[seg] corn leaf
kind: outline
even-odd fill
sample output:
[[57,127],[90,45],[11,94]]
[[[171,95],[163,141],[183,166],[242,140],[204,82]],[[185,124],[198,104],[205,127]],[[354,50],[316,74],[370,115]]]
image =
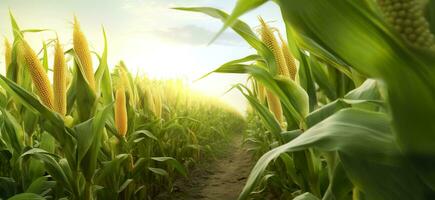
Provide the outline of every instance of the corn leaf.
[[54,155],[49,153],[44,150],[36,148],[32,148],[21,155],[21,158],[25,158],[30,156],[40,160],[44,163],[45,168],[50,175],[59,183],[64,185],[65,187],[71,191],[72,191],[72,186],[70,181],[59,164],[55,158],[58,157]]
[[77,136],[77,154],[78,162],[81,166],[87,180],[91,179],[95,170],[97,163],[97,158],[101,144],[101,140],[105,124],[112,108],[112,103],[96,114],[95,117],[78,125],[74,127],[74,131],[76,132]]
[[179,162],[175,159],[171,157],[151,157],[151,159],[160,162],[164,162],[168,163],[168,165],[176,169],[179,173],[185,177],[187,177],[187,171],[185,167]]
[[45,200],[45,198],[37,194],[31,193],[22,193],[20,194],[14,195],[14,196],[8,199],[9,200]]
[[[353,183],[359,187],[366,194],[368,199],[400,199],[419,198],[424,199],[424,187],[415,175],[415,173],[401,154],[397,146],[394,142],[394,138],[389,127],[388,118],[385,114],[355,109],[344,109],[312,127],[304,133],[290,142],[272,150],[262,156],[254,167],[242,192],[238,199],[246,199],[261,178],[264,171],[269,163],[283,153],[303,150],[309,148],[314,148],[323,151],[337,151],[341,158],[346,171]],[[367,170],[377,176],[366,176]],[[403,188],[398,191],[397,188]]]

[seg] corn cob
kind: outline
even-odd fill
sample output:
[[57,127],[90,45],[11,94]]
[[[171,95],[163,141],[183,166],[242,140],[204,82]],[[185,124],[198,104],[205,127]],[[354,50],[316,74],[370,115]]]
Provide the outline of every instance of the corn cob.
[[88,43],[85,36],[81,30],[80,25],[76,17],[74,19],[73,44],[74,46],[74,51],[75,51],[80,62],[83,70],[84,75],[90,87],[94,90],[95,90],[95,82],[93,68],[91,53],[89,49]]
[[7,71],[9,66],[11,62],[12,56],[12,49],[11,45],[7,39],[5,38],[4,42],[5,44],[5,57],[6,73]]
[[263,85],[257,81],[256,84],[257,82],[258,98],[260,102],[260,103],[264,103],[265,101],[265,89]]
[[260,16],[259,18],[261,25],[260,34],[263,42],[272,52],[275,58],[276,65],[278,72],[279,75],[283,75],[287,77],[290,77],[290,75],[287,67],[286,64],[283,53],[281,49],[277,40],[276,39],[274,34],[272,30],[264,21]]
[[267,99],[269,107],[269,109],[274,115],[278,123],[281,124],[283,121],[283,113],[281,105],[280,100],[276,95],[269,91],[267,91]]
[[40,61],[35,53],[31,48],[26,41],[22,40],[21,44],[21,48],[22,54],[27,65],[34,85],[41,100],[43,104],[51,109],[53,109],[53,92],[47,75]]
[[54,107],[55,111],[59,113],[61,116],[65,116],[66,112],[66,66],[63,49],[61,45],[60,44],[59,40],[57,40],[55,48],[54,62],[53,73],[53,90],[55,94],[54,99]]
[[417,0],[378,0],[378,4],[387,22],[392,25],[395,30],[399,32],[404,39],[410,44],[417,47],[422,48],[431,48],[435,46],[435,41],[434,36],[431,32],[429,28],[429,24],[425,17],[423,12],[424,8],[423,4]]
[[115,108],[115,125],[118,131],[118,134],[122,137],[124,137],[126,135],[128,126],[127,121],[126,99],[125,94],[125,90],[123,87],[119,87],[116,91]]
[[291,52],[290,51],[287,43],[283,38],[281,34],[279,34],[280,40],[281,40],[282,48],[283,55],[290,75],[291,80],[295,80],[296,75],[297,71],[295,59]]

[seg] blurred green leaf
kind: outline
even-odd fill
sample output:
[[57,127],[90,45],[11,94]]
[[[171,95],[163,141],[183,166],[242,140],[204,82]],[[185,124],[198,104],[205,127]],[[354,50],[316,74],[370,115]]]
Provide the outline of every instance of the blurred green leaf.
[[149,170],[154,173],[158,175],[164,176],[168,177],[169,175],[167,171],[163,169],[159,168],[148,167]]
[[8,199],[9,200],[45,200],[45,198],[37,194],[31,193],[20,193],[22,194],[18,194]]

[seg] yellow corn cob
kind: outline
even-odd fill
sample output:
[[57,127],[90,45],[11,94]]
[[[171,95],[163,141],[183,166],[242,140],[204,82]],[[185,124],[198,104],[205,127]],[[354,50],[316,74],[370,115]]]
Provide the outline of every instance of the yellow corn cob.
[[73,40],[74,50],[76,53],[82,66],[83,72],[86,79],[90,87],[94,90],[95,90],[95,82],[93,69],[91,53],[89,49],[88,43],[85,37],[85,36],[81,30],[80,25],[76,17],[74,19],[74,23]]
[[266,92],[268,104],[269,105],[269,109],[274,115],[279,124],[281,124],[283,121],[283,113],[281,105],[280,100],[276,95],[269,91]]
[[27,43],[24,39],[21,43],[21,48],[22,54],[27,65],[34,85],[43,104],[51,109],[53,109],[53,92],[47,75],[40,61],[35,53]]
[[411,45],[422,48],[433,48],[435,45],[435,36],[431,33],[430,29],[429,24],[424,15],[424,5],[421,1],[417,0],[378,0],[378,3],[386,19],[386,21],[392,25],[396,31],[398,31],[406,41],[408,41]]
[[261,103],[264,103],[265,101],[265,89],[263,85],[257,81],[257,82],[258,98]]
[[5,57],[6,73],[11,62],[12,56],[12,48],[8,40],[5,38],[4,42],[5,44]]
[[118,134],[122,137],[124,137],[126,135],[128,126],[127,121],[126,99],[125,94],[125,90],[123,87],[119,87],[116,91],[115,108],[115,125],[118,131]]
[[54,110],[60,114],[61,116],[65,116],[66,112],[67,103],[66,102],[66,66],[63,49],[61,45],[60,44],[59,40],[57,40],[55,48],[54,62],[53,73],[53,90],[55,94],[54,99]]
[[260,16],[259,18],[261,25],[260,34],[263,42],[272,52],[275,58],[276,65],[278,72],[279,75],[283,75],[287,77],[290,77],[290,75],[287,67],[286,64],[283,53],[277,40],[276,39],[274,34],[272,30],[264,21]]
[[280,40],[281,40],[282,48],[283,55],[290,75],[291,80],[295,80],[296,75],[297,71],[295,59],[288,47],[288,45],[286,41],[283,38],[281,34],[279,34]]

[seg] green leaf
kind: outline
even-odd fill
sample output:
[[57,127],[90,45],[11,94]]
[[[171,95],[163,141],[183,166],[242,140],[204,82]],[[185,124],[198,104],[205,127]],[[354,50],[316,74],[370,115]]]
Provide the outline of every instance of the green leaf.
[[133,179],[127,179],[120,187],[117,192],[120,193],[126,189],[128,185],[134,181]]
[[103,164],[100,168],[96,173],[94,179],[96,183],[110,189],[116,192],[119,188],[118,177],[119,176],[121,175],[118,172],[122,170],[122,167],[125,162],[128,161],[129,155],[127,154],[118,154],[113,160],[105,162]]
[[371,79],[367,79],[361,86],[351,91],[343,97],[345,99],[338,99],[332,102],[327,104],[316,110],[310,113],[306,118],[307,123],[308,127],[313,126],[318,123],[340,110],[344,108],[350,107],[354,107],[363,108],[369,110],[377,110],[373,108],[376,108],[380,106],[384,106],[383,102],[380,95],[377,81]]
[[55,153],[55,148],[56,146],[54,137],[52,137],[49,133],[45,132],[44,131],[41,135],[40,148],[45,150],[50,153]]
[[12,12],[9,9],[9,14],[12,28],[14,37],[15,39],[20,38],[24,37],[23,36],[21,33],[20,29],[14,17],[13,16]]
[[263,59],[259,56],[254,54],[255,55],[250,55],[243,58],[234,60],[226,63],[222,65],[217,69],[213,71],[206,74],[200,78],[198,79],[201,79],[215,72],[228,73],[245,73],[245,71],[242,66],[246,66],[244,63],[251,61],[256,61],[261,60]]
[[7,140],[7,145],[9,146],[10,145],[12,150],[16,151],[13,153],[19,154],[22,152],[24,144],[24,133],[21,126],[20,125],[14,117],[7,111],[2,108],[0,108],[1,112],[4,117],[4,133],[6,133],[1,135],[5,138],[2,138]]
[[25,192],[28,193],[32,193],[39,194],[41,195],[49,190],[51,190],[56,184],[56,182],[54,181],[49,181],[47,177],[43,176],[45,177],[40,177],[31,183],[31,185],[27,188]]
[[158,175],[169,177],[169,175],[167,171],[163,169],[159,168],[148,167],[149,170],[154,173]]
[[[368,199],[408,199],[413,198],[420,199],[424,199],[424,187],[407,161],[402,155],[394,141],[389,125],[389,119],[385,114],[355,109],[344,109],[312,127],[298,137],[288,143],[274,149],[268,152],[262,156],[254,167],[240,196],[239,199],[246,199],[261,178],[268,164],[283,153],[304,150],[308,148],[313,148],[323,151],[337,151],[343,163],[344,168],[352,182],[366,194]],[[397,188],[403,188],[398,191]]]
[[307,192],[308,193],[306,193],[299,195],[292,200],[321,200],[312,194]]
[[20,31],[22,32],[20,33],[36,33],[41,32],[50,31],[50,29],[25,29]]
[[62,184],[65,188],[71,192],[72,190],[71,184],[67,176],[64,172],[62,168],[56,160],[54,154],[51,154],[44,150],[36,148],[32,148],[21,155],[21,158],[25,158],[29,156],[36,158],[43,162],[46,170],[53,178],[55,180],[60,184]]
[[238,0],[236,5],[232,12],[232,14],[223,22],[225,22],[224,25],[217,35],[216,37],[217,37],[228,27],[233,26],[233,24],[237,23],[239,17],[246,12],[247,12],[258,7],[268,1],[266,0]]
[[[330,176],[330,181],[329,186],[323,197],[324,200],[330,200],[334,199],[339,200],[343,200],[352,199],[352,192],[353,186],[346,174],[346,173],[343,166],[341,162],[340,162],[335,166],[328,166],[330,169],[332,173]],[[328,165],[330,164],[332,163],[328,163]]]
[[304,52],[300,50],[299,52],[301,60],[301,63],[298,72],[300,85],[303,87],[307,94],[309,98],[309,111],[312,111],[317,105],[317,96],[316,91],[315,84],[311,70],[312,67],[310,65],[309,58]]
[[114,100],[112,92],[112,83],[109,69],[107,61],[108,55],[108,49],[106,33],[104,28],[103,27],[104,49],[100,60],[100,64],[95,74],[97,86],[96,88],[100,89],[101,91],[104,102],[104,105],[107,105],[113,102]]
[[[283,92],[285,96],[286,97],[287,97],[289,101],[291,106],[285,106],[286,110],[287,110],[288,114],[286,115],[288,123],[290,123],[289,119],[297,121],[296,122],[297,127],[299,127],[299,123],[304,120],[298,119],[299,116],[303,117],[303,118],[307,116],[310,110],[309,105],[309,97],[305,90],[297,84],[292,80],[285,77],[283,77],[279,76],[275,78],[275,80],[278,85]],[[283,104],[287,104],[284,101]],[[296,111],[292,111],[293,108]],[[288,108],[292,107],[292,109]],[[292,124],[288,124],[289,126]]]
[[14,179],[7,177],[0,177],[0,198],[5,198],[5,199],[15,194],[16,193],[17,185],[16,181]]
[[20,194],[14,195],[14,196],[8,199],[9,200],[45,200],[45,198],[37,194],[31,193],[22,193]]
[[170,165],[168,166],[174,167],[179,173],[185,177],[187,177],[187,171],[185,167],[179,162],[175,159],[171,157],[151,157],[151,159],[160,162],[164,162],[168,164]]
[[42,63],[46,73],[47,73],[49,67],[48,66],[48,57],[47,46],[45,42],[43,42],[43,63]]
[[79,59],[75,53],[76,52],[72,52],[72,53],[75,58],[75,64],[76,68],[75,72],[76,78],[76,85],[75,92],[76,96],[77,109],[79,116],[80,122],[84,122],[92,117],[92,114],[95,110],[96,106],[96,96],[95,92],[89,85],[86,79],[83,74],[84,74],[84,70],[81,64]]
[[335,85],[333,84],[330,76],[326,65],[320,62],[313,56],[309,58],[309,65],[312,71],[313,78],[314,78],[319,87],[331,101],[337,98],[337,95]]
[[110,104],[96,114],[93,118],[74,127],[74,129],[77,135],[77,157],[83,171],[87,180],[91,180],[97,164],[97,159],[102,138],[103,130],[112,108],[114,104]]
[[347,99],[360,100],[372,100],[376,101],[381,99],[381,95],[379,91],[379,83],[376,81],[372,79],[367,79],[361,86],[351,91],[343,97]]
[[156,141],[158,141],[158,138],[153,134],[147,130],[140,130],[136,131],[132,134],[129,136],[129,140],[134,139],[133,141],[136,143],[146,138],[148,138],[152,139]]

